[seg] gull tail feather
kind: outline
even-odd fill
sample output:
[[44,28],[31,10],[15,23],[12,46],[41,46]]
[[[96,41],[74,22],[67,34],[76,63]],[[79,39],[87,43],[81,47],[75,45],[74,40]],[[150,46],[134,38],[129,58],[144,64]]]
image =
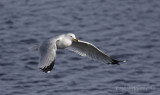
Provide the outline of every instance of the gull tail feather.
[[38,51],[39,47],[39,45],[32,45],[34,46],[30,46],[28,49],[32,51]]

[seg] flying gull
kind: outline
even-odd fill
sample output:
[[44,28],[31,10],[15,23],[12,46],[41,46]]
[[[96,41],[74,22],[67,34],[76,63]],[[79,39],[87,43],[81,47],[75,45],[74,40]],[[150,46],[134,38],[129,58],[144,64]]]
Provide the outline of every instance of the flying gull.
[[45,41],[38,46],[35,46],[31,47],[32,49],[37,50],[39,51],[40,55],[39,63],[38,66],[43,72],[48,73],[52,70],[55,62],[56,54],[57,49],[67,49],[75,52],[82,56],[87,56],[96,60],[109,64],[115,64],[119,65],[119,62],[126,62],[126,60],[122,61],[117,60],[110,57],[100,50],[95,46],[88,42],[82,41],[77,39],[74,34],[70,33],[66,34],[64,34],[54,38],[50,38],[50,39]]

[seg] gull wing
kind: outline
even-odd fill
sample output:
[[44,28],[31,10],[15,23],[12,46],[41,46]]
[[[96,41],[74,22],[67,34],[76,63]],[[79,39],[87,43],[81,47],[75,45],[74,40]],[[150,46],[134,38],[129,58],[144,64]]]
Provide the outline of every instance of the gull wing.
[[42,43],[39,49],[40,55],[39,65],[38,66],[43,72],[48,73],[52,70],[55,62],[56,54],[57,47],[56,46],[56,42],[54,41],[55,42],[46,41]]
[[122,62],[124,61],[119,61],[111,58],[108,56],[103,52],[93,45],[91,43],[79,40],[77,41],[79,42],[73,42],[72,44],[68,49],[77,53],[82,56],[87,56],[99,61],[110,64],[110,63],[113,64],[118,64],[119,66],[118,62]]

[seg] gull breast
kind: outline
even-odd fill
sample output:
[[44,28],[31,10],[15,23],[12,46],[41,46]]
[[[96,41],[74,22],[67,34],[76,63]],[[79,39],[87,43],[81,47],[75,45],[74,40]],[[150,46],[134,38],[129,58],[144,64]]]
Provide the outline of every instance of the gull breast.
[[69,47],[72,43],[72,41],[68,39],[63,39],[61,40],[57,40],[56,43],[57,49],[63,49]]

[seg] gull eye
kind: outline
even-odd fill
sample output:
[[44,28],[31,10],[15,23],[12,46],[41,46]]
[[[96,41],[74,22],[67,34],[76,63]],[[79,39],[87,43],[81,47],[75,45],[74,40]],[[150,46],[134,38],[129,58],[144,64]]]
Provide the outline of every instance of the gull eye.
[[71,35],[70,37],[72,37]]

